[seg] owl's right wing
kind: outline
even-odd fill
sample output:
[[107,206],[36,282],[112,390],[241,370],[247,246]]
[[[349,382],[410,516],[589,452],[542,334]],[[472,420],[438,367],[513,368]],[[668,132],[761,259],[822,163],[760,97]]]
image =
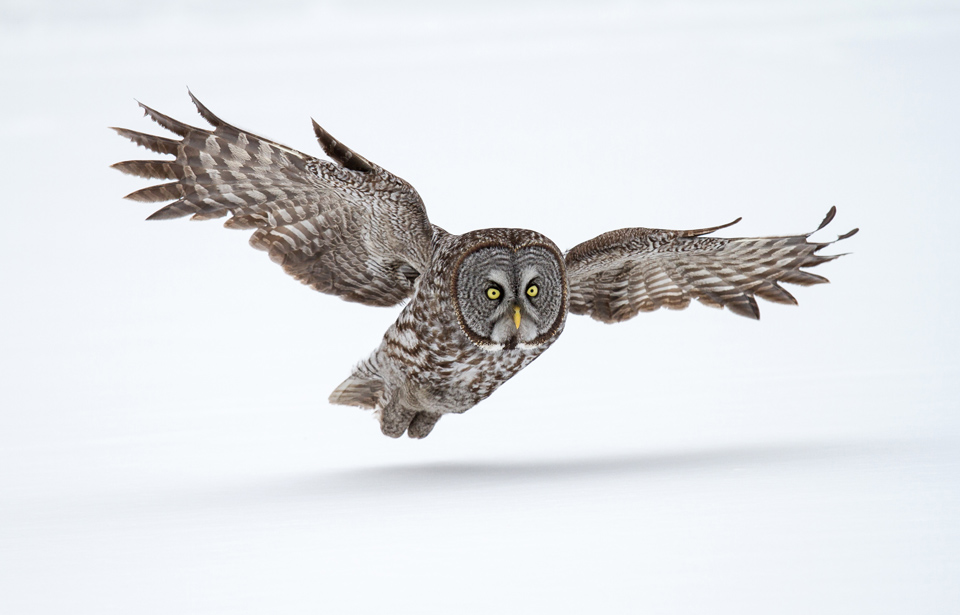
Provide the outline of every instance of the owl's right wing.
[[[683,309],[694,299],[711,307],[725,307],[742,316],[759,319],[759,310],[754,296],[774,302],[796,304],[795,298],[780,286],[781,281],[802,286],[828,282],[827,278],[802,270],[834,259],[841,255],[818,255],[818,251],[831,243],[808,242],[809,233],[795,236],[748,238],[719,238],[702,236],[737,223],[738,219],[729,224],[705,229],[682,231],[639,228],[622,229],[606,233],[574,247],[564,255],[569,285],[569,311],[575,314],[586,314],[597,320],[610,323],[628,320],[642,311],[652,311],[660,308]],[[834,217],[836,209],[832,208],[817,230],[827,225]],[[855,229],[837,238],[844,239],[856,233]]]
[[175,159],[126,161],[112,165],[123,172],[147,178],[175,180],[133,192],[125,198],[143,202],[172,201],[147,219],[169,219],[191,215],[195,221],[232,215],[225,224],[226,228],[255,229],[249,243],[263,250],[291,276],[319,291],[368,305],[385,306],[398,304],[412,294],[415,278],[428,267],[432,255],[434,227],[430,224],[422,200],[411,185],[352,151],[314,122],[313,128],[324,151],[335,163],[321,160],[227,124],[189,94],[202,117],[214,127],[210,130],[189,126],[141,105],[147,116],[182,139],[176,140],[115,127],[117,133],[159,154],[173,155]]

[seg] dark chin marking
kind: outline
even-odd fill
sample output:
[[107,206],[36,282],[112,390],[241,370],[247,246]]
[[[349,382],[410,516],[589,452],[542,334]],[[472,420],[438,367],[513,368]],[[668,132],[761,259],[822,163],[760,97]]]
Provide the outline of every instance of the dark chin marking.
[[503,350],[513,350],[517,348],[518,342],[518,338],[515,336],[507,340],[503,345]]

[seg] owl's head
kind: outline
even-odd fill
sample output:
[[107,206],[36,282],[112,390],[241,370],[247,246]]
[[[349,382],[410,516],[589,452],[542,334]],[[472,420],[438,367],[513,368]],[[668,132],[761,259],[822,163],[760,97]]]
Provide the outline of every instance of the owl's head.
[[491,351],[536,346],[547,342],[561,331],[567,311],[567,290],[563,255],[552,241],[534,232],[517,229],[487,229],[463,235],[467,248],[456,262],[452,280],[454,303],[461,328],[474,344]]

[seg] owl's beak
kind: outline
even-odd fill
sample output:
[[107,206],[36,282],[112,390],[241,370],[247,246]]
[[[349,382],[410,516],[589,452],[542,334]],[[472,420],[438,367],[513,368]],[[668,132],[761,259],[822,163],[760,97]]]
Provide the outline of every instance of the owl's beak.
[[521,308],[518,306],[514,306],[514,311],[513,320],[517,329],[519,329],[521,321]]

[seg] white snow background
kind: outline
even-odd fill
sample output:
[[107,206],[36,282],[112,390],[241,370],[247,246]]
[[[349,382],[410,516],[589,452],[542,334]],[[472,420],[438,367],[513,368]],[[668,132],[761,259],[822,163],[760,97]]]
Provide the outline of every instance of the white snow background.
[[[590,2],[397,3],[32,1],[0,2],[0,166],[3,170],[0,238],[0,609],[2,613],[955,613],[960,609],[960,361],[958,354],[960,183],[960,8],[956,2]],[[367,411],[327,405],[326,396],[377,343],[399,311],[353,305],[302,287],[220,222],[143,222],[153,208],[121,197],[150,183],[107,168],[112,162],[153,156],[106,129],[113,125],[165,134],[142,117],[133,99],[200,126],[185,87],[225,120],[317,156],[310,116],[355,150],[414,183],[435,223],[454,233],[498,225],[537,229],[565,248],[621,226],[696,228],[745,218],[724,236],[793,234],[813,230],[833,204],[840,213],[815,239],[829,240],[858,225],[860,234],[825,251],[853,254],[815,269],[832,284],[791,289],[799,307],[762,303],[759,323],[704,306],[646,314],[614,327],[571,315],[564,335],[545,355],[471,412],[444,418],[426,441],[386,439]]]

